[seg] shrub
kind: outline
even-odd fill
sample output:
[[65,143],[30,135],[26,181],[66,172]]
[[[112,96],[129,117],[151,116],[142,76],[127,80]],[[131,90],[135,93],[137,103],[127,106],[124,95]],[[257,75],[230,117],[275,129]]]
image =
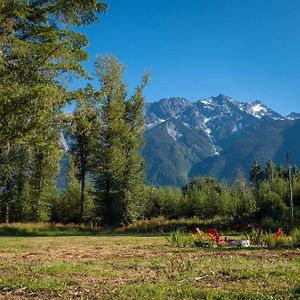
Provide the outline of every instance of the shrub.
[[278,184],[278,188],[274,182],[263,182],[260,187],[258,198],[259,212],[260,217],[268,216],[273,219],[280,221],[284,221],[288,212],[288,208],[285,202],[285,194],[282,190],[281,192],[279,187],[282,187],[283,184],[288,185],[283,181],[278,179],[276,182]]
[[169,187],[157,188],[153,187],[145,188],[144,196],[145,198],[144,203],[145,201],[145,212],[143,213],[145,218],[150,218],[162,216],[169,218],[178,218],[184,216],[186,211],[184,198],[180,189],[178,188]]
[[265,242],[265,237],[264,230],[261,228],[252,228],[250,232],[245,234],[247,238],[248,239],[249,239],[251,244],[254,245],[258,245],[262,247],[264,246]]
[[270,233],[266,233],[264,236],[264,242],[266,246],[270,248],[274,248],[276,245],[276,240],[273,233],[269,232]]
[[257,204],[255,196],[252,190],[246,190],[245,192],[241,192],[235,197],[239,197],[239,200],[237,206],[237,214],[235,217],[238,219],[243,219],[248,218],[254,215],[257,211]]
[[293,240],[293,243],[295,247],[300,247],[300,229],[295,229],[290,233],[292,234],[290,234]]
[[170,187],[166,188],[160,188],[159,191],[159,201],[160,211],[161,215],[162,215],[169,218],[178,218],[183,216],[182,208],[183,202],[183,197],[180,189],[178,188],[173,187]]
[[288,248],[293,246],[294,245],[293,240],[294,239],[290,236],[283,235],[279,236],[276,240],[276,242],[275,247],[278,248]]

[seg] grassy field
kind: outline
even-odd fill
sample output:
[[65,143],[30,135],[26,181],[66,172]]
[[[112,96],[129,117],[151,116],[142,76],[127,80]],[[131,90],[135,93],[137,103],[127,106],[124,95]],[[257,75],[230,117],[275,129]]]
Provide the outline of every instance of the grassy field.
[[242,250],[177,248],[170,246],[164,237],[146,236],[116,236],[22,237],[0,237],[0,299],[51,299],[55,298],[66,299],[300,299],[300,250]]

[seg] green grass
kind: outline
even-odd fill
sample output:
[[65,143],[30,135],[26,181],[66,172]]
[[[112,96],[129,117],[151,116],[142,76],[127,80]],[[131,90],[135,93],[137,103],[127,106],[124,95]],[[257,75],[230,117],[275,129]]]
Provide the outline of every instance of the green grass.
[[166,238],[159,236],[144,237],[140,236],[103,236],[37,237],[0,237],[0,297],[51,299],[59,298],[68,299],[76,298],[87,299],[267,299],[297,299],[300,295],[300,250],[268,250],[264,249],[244,250],[180,248],[170,246]]

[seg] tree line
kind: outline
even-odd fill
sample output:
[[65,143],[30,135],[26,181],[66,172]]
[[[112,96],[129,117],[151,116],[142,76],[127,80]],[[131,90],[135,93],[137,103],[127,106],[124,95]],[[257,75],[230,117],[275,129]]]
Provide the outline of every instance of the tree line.
[[225,225],[233,228],[241,225],[251,224],[262,227],[269,230],[275,230],[279,227],[283,227],[287,229],[295,226],[299,226],[300,218],[300,173],[298,168],[294,166],[292,169],[292,180],[294,212],[294,220],[289,219],[291,210],[290,201],[289,178],[289,170],[283,166],[276,166],[270,159],[265,166],[261,166],[258,162],[254,161],[247,180],[241,171],[238,171],[235,180],[229,183],[224,181],[217,181],[217,179],[212,177],[197,177],[193,179],[183,187],[155,187],[147,186],[143,198],[145,203],[143,217],[149,219],[163,216],[169,219],[190,218],[197,217],[201,219],[217,219]]

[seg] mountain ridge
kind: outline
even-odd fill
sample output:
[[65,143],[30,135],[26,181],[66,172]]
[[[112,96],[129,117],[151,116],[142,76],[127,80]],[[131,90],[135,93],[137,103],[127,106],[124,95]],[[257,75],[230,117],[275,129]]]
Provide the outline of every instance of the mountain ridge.
[[[283,146],[277,142],[284,129],[288,129],[296,121],[300,119],[300,114],[294,112],[285,117],[271,109],[258,100],[251,102],[240,102],[230,97],[221,94],[217,96],[193,102],[181,97],[163,98],[157,102],[147,103],[145,110],[145,135],[146,143],[142,153],[147,165],[147,176],[148,182],[159,185],[182,185],[194,176],[205,175],[232,180],[235,172],[230,166],[241,169],[247,174],[249,167],[249,160],[256,159],[262,163],[267,159],[276,159],[280,163],[284,162],[276,156],[276,149]],[[246,159],[236,146],[240,143],[247,146],[241,147],[245,153],[248,146],[252,151]],[[234,162],[234,157],[240,157],[244,160],[238,164]],[[255,140],[253,149],[252,145],[251,138]],[[254,147],[258,148],[256,156]],[[224,169],[228,169],[227,173]]]

